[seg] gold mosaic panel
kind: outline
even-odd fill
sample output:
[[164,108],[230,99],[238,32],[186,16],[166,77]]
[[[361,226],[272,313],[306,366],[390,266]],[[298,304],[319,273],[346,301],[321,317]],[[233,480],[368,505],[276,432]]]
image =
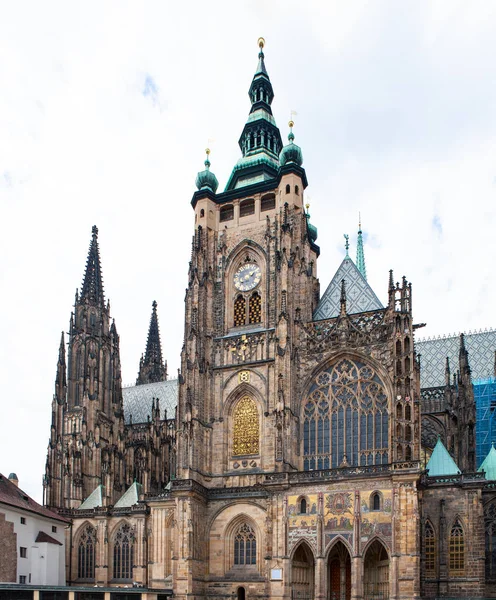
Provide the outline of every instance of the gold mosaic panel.
[[250,381],[250,372],[248,371],[240,371],[238,377],[238,382],[241,383],[249,383]]
[[234,411],[233,452],[233,456],[254,455],[259,453],[259,417],[257,408],[255,403],[250,397],[246,396],[241,399],[237,404]]

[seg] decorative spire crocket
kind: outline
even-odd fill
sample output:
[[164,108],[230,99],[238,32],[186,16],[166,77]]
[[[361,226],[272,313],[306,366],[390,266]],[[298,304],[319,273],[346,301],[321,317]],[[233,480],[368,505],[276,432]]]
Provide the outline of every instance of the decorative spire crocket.
[[81,293],[79,299],[80,303],[86,302],[92,305],[104,308],[105,304],[104,299],[104,292],[98,243],[98,227],[92,226],[92,238],[89,249],[84,278],[81,289]]
[[367,279],[365,261],[363,244],[361,222],[361,218],[359,214],[359,225],[357,241],[356,266],[364,278],[366,281]]
[[150,321],[146,350],[145,355],[141,357],[139,372],[136,385],[159,382],[167,380],[167,363],[162,361],[162,355],[160,338],[157,311],[157,302],[153,300],[152,307],[152,313]]

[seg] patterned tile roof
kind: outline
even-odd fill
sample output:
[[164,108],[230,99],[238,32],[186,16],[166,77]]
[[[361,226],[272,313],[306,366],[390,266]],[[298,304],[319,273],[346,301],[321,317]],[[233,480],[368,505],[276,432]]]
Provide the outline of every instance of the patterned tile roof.
[[67,523],[69,521],[46,508],[40,505],[22,490],[0,473],[0,503],[6,504],[12,507],[29,511],[43,517]]
[[127,387],[123,387],[123,398],[125,421],[128,425],[132,421],[132,423],[146,423],[148,418],[151,414],[152,403],[154,399],[158,399],[162,419],[166,410],[168,419],[174,418],[178,395],[178,379],[172,379],[166,381]]
[[314,320],[320,320],[333,318],[339,315],[340,309],[341,279],[345,280],[346,287],[347,313],[352,314],[382,309],[383,307],[376,295],[368,283],[349,256],[347,256],[342,262],[325,292],[320,300],[319,304],[314,314]]
[[[433,338],[427,338],[416,341],[416,350],[421,356],[421,388],[445,386],[445,375],[446,357],[449,357],[451,372],[455,372],[458,368],[458,359],[460,344],[460,334],[456,334]],[[491,329],[485,331],[464,333],[464,337],[473,381],[494,375],[494,365],[496,346],[496,330]]]

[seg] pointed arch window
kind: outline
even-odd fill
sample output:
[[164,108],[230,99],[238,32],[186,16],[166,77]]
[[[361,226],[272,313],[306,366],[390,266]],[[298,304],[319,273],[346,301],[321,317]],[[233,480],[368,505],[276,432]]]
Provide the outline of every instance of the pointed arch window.
[[252,527],[246,523],[243,523],[236,531],[234,537],[234,565],[256,565],[256,552],[257,546],[255,533]]
[[133,575],[134,545],[134,534],[129,524],[126,523],[120,526],[114,538],[113,567],[113,579],[128,580],[132,579]]
[[459,520],[457,518],[450,532],[449,543],[449,569],[451,575],[464,575],[465,569],[465,555],[464,532]]
[[425,573],[427,577],[435,577],[436,571],[436,567],[437,551],[436,553],[437,542],[433,526],[430,522],[427,522],[425,526],[424,547],[424,561]]
[[246,396],[239,400],[234,410],[233,417],[234,424],[233,431],[233,456],[254,455],[259,454],[259,416],[256,404],[252,398]]
[[306,499],[303,498],[300,503],[300,513],[302,514],[306,514],[307,512],[307,503]]
[[304,470],[316,470],[334,468],[345,466],[364,466],[389,463],[389,422],[388,399],[384,383],[372,367],[359,361],[346,358],[318,373],[315,377],[302,407]]
[[234,304],[234,327],[245,325],[246,321],[246,301],[243,295],[239,294],[237,297]]
[[258,292],[254,292],[251,296],[249,300],[249,324],[256,324],[261,322],[261,298]]
[[94,527],[90,525],[85,526],[79,539],[78,550],[78,578],[81,579],[94,580],[95,576],[95,557],[96,535],[96,531]]

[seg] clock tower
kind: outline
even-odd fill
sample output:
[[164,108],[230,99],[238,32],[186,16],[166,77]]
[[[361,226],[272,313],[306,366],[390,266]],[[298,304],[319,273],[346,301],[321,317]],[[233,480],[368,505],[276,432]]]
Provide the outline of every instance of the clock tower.
[[297,469],[299,460],[292,441],[298,437],[298,411],[294,401],[291,363],[295,360],[293,328],[295,319],[310,321],[320,295],[315,266],[320,249],[315,243],[317,233],[304,209],[304,191],[307,185],[301,150],[295,143],[290,121],[289,143],[284,147],[272,113],[273,89],[264,63],[263,40],[261,40],[258,66],[249,90],[251,109],[239,141],[242,156],[234,168],[224,191],[219,193],[217,179],[210,170],[209,149],[204,171],[199,173],[196,182],[198,189],[192,197],[195,224],[186,301],[185,340],[182,355],[182,373],[178,411],[178,478],[195,480],[209,487],[226,487],[256,480],[256,474]]

